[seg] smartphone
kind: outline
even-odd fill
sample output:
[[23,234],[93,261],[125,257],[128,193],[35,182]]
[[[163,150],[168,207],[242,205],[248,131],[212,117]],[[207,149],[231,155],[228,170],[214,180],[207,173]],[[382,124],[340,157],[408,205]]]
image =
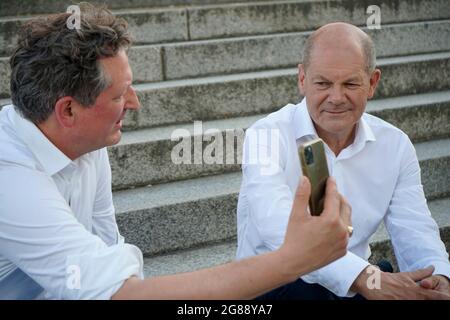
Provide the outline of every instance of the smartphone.
[[322,139],[318,138],[301,145],[299,149],[299,158],[300,158],[303,175],[307,176],[311,184],[311,194],[309,202],[309,206],[311,215],[319,215],[323,212],[326,183],[329,176],[328,167],[324,149],[324,143]]

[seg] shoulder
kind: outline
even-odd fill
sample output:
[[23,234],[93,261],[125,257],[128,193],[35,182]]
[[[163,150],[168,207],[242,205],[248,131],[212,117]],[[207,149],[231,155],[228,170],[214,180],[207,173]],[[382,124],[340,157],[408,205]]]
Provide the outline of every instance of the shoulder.
[[21,140],[15,130],[13,123],[10,121],[9,114],[12,111],[6,105],[0,112],[0,168],[6,164],[21,166],[29,168],[36,168],[38,164],[33,155],[33,154],[24,141]]
[[382,153],[384,157],[403,159],[406,157],[408,159],[415,159],[416,155],[416,151],[414,146],[407,134],[405,132],[391,124],[375,116],[364,113],[363,118],[371,129],[376,139],[375,143],[373,144],[375,152]]
[[410,141],[410,140],[406,133],[401,130],[388,122],[382,119],[372,115],[365,113],[364,112],[363,117],[364,120],[373,132],[377,140],[381,140],[381,142],[396,141],[402,142],[404,143]]

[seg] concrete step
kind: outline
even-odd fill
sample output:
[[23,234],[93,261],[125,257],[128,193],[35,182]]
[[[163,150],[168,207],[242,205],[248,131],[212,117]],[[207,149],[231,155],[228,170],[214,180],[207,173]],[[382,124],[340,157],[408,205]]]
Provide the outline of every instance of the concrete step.
[[[90,3],[97,5],[102,5],[107,4],[108,8],[113,9],[153,7],[179,6],[194,5],[221,4],[239,2],[243,3],[248,2],[255,2],[255,3],[268,1],[272,0],[189,0],[133,0],[125,2],[121,0],[110,0],[106,1],[102,0],[91,0]],[[65,11],[67,7],[72,3],[58,0],[41,0],[37,1],[33,0],[18,0],[14,1],[6,0],[0,8],[0,16],[22,15],[33,14],[48,13]]]
[[[240,166],[242,154],[242,146],[245,130],[265,114],[219,120],[207,121],[198,124],[191,123],[124,132],[121,141],[118,145],[109,148],[110,159],[113,175],[113,188],[117,190],[132,186],[139,186],[192,178],[202,176],[240,170]],[[407,133],[413,141],[420,141],[450,136],[450,91],[446,91],[409,96],[374,100],[369,102],[367,111],[399,127]],[[186,158],[191,161],[187,163],[176,163],[172,160],[172,156],[178,149],[174,151],[174,147],[181,144],[181,134],[188,138],[184,138],[191,146],[192,156]],[[217,158],[210,161],[206,156],[210,155],[215,146],[218,153]]]
[[450,139],[441,139],[428,142],[415,143],[415,147],[421,170],[421,176],[425,194],[429,200],[449,196],[450,192]]
[[[123,133],[121,143],[108,149],[112,171],[113,183],[113,189],[117,190],[133,186],[139,186],[186,179],[226,172],[239,171],[242,155],[242,147],[245,129],[262,117],[261,115],[204,122],[200,125],[196,125],[194,134],[194,124],[178,125],[127,132]],[[176,155],[177,160],[179,150],[174,148],[182,139],[191,144],[189,162],[182,163],[173,161],[172,154]],[[210,155],[213,151],[205,148],[213,148],[216,140],[219,144],[221,138],[223,147],[217,146],[216,152],[218,152],[216,161],[209,161],[206,155]],[[174,134],[172,142],[172,134],[180,132],[180,136]],[[220,151],[224,155],[219,158]],[[185,138],[179,138],[182,133]],[[211,134],[208,130],[215,130]]]
[[376,4],[380,6],[382,24],[413,21],[444,19],[450,18],[450,4],[444,0],[424,0],[420,1],[408,0],[398,0],[381,3],[373,3],[355,0],[340,0],[336,1],[317,0],[313,1],[274,1],[263,3],[256,3],[236,4],[195,8],[189,11],[190,40],[259,34],[313,30],[327,23],[337,21],[343,21],[365,27],[368,18],[367,9],[369,5]]
[[144,273],[145,277],[160,276],[195,271],[201,269],[215,266],[231,262],[235,259],[237,245],[236,240],[232,240],[226,242],[215,244],[193,249],[185,250],[157,256],[144,258]]
[[[241,181],[241,172],[231,173],[163,184],[115,192],[113,196],[117,214],[116,218],[121,232],[129,242],[137,245],[147,254],[156,254],[173,250],[184,249],[194,246],[233,238],[236,233],[236,204]],[[427,200],[450,196],[450,138],[415,144],[422,171],[422,182]]]
[[236,208],[237,198],[240,186],[241,172],[201,178],[115,192],[113,196],[116,212],[116,218],[121,233],[126,238],[128,242],[137,245],[146,254],[156,254],[173,250],[184,249],[203,244],[235,238],[236,232]]
[[405,96],[391,98],[379,99],[369,101],[366,111],[371,114],[381,118],[404,131],[410,138],[414,142],[424,141],[438,138],[442,138],[450,136],[450,91],[443,91],[441,92],[435,92]]
[[[174,252],[168,254],[144,258],[144,273],[146,277],[165,275],[193,271],[226,263],[234,260],[237,246],[236,240],[232,240],[223,243],[213,244],[198,248]],[[433,217],[437,222],[440,228],[441,238],[444,242],[449,253],[450,251],[450,198],[446,198],[429,202],[429,207]],[[383,224],[371,240],[372,257],[368,260],[373,263],[382,259],[389,259],[396,266],[395,259],[388,235]]]
[[[155,83],[139,84],[135,85],[141,99],[142,109],[126,118],[125,125],[132,128],[140,128],[190,122],[197,120],[211,120],[271,112],[288,103],[298,101],[300,97],[297,88],[297,68],[289,68],[229,75],[207,77],[185,80],[174,80]],[[450,89],[450,52],[438,53],[379,59],[378,64],[382,71],[382,79],[377,90],[375,98],[383,98],[446,90]]]
[[8,104],[9,104],[13,103],[11,101],[11,99],[7,98],[3,99],[0,99],[0,109],[1,111],[2,107]]
[[[11,74],[9,62],[9,58],[3,57],[1,58],[0,59],[0,98],[5,98],[10,96],[10,74]],[[6,102],[2,99],[1,101],[0,99],[0,105],[2,105]]]
[[[298,32],[246,37],[199,41],[181,42],[170,44],[135,46],[130,49],[129,56],[135,83],[154,82],[167,80],[256,71],[279,68],[295,67],[302,59],[302,54],[305,41],[311,32]],[[431,21],[384,25],[381,30],[365,30],[374,37],[378,58],[386,57],[437,52],[450,50],[450,20]],[[6,57],[0,59],[0,93],[7,94],[9,87],[9,67]],[[163,30],[173,30],[161,25]],[[140,32],[149,33],[142,27]]]
[[[141,100],[142,107],[140,112],[130,112],[125,120],[124,125],[129,128],[139,128],[161,126],[170,124],[191,122],[195,120],[211,120],[271,112],[290,102],[296,101],[300,98],[297,87],[297,68],[292,68],[227,75],[215,76],[183,80],[175,80],[135,85]],[[426,54],[378,59],[378,65],[382,71],[382,79],[377,90],[376,98],[382,98],[445,90],[450,89],[450,51],[440,53]],[[0,98],[6,99],[9,95],[9,73],[9,65],[6,58],[0,58]],[[149,54],[148,59],[152,60]]]
[[[177,79],[264,70],[279,68],[296,67],[303,59],[302,55],[305,42],[311,32],[286,33],[258,36],[167,44],[158,47],[161,51],[161,67],[164,72],[163,76],[165,80]],[[364,28],[373,37],[376,47],[378,58],[394,56],[428,53],[450,50],[450,20],[419,22],[385,25],[379,30],[368,30]],[[135,77],[137,82],[147,82],[152,80],[145,78],[138,72]],[[142,46],[134,49],[138,51],[151,50],[156,50],[155,46]],[[142,68],[142,64],[134,64],[138,66]]]
[[[113,1],[108,1],[108,7],[113,8],[122,8],[114,11],[117,15],[124,17],[128,22],[137,43],[150,43],[182,41],[265,34],[311,30],[331,21],[343,21],[350,22],[356,25],[364,26],[369,16],[366,12],[370,3],[353,0],[328,1],[324,0],[308,1],[266,1],[244,2],[232,4],[223,4],[223,1],[211,1],[214,5],[201,5],[189,6],[193,3],[189,1],[181,1],[182,6],[153,8],[158,2],[127,1],[125,5],[119,5]],[[407,0],[397,0],[381,4],[382,24],[427,20],[446,19],[450,18],[450,4],[444,0],[425,0],[421,1]],[[9,15],[0,19],[0,47],[3,52],[8,52],[17,39],[17,30],[22,24],[31,18],[27,14],[47,12],[65,12],[69,4],[61,2],[56,5],[48,5],[40,12],[36,10],[36,5],[31,8],[24,3],[20,8],[14,1],[9,5],[16,9],[0,8],[0,16]],[[40,0],[41,3],[49,1],[53,0]],[[165,5],[170,3],[159,3]]]

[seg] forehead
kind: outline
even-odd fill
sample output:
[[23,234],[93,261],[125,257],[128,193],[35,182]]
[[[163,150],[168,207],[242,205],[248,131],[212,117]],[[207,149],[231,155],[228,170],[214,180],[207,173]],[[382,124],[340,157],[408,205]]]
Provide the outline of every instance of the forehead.
[[366,60],[361,50],[359,50],[345,46],[340,47],[338,46],[322,46],[314,48],[311,57],[307,72],[312,76],[320,75],[326,77],[348,77],[358,75],[365,72],[366,68]]
[[125,51],[121,49],[117,55],[112,57],[108,57],[100,59],[100,63],[102,66],[104,72],[107,76],[111,82],[112,86],[116,85],[120,85],[124,83],[131,82],[132,78],[132,72],[129,64],[127,55]]

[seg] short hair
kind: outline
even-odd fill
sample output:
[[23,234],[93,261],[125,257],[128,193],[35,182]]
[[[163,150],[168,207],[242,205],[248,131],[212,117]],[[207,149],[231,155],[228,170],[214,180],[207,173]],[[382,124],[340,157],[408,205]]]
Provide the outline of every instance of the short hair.
[[110,80],[104,73],[99,58],[115,56],[122,49],[127,50],[132,42],[126,21],[120,18],[116,18],[106,7],[95,7],[87,3],[80,3],[80,28],[68,29],[67,22],[70,17],[71,13],[61,13],[35,19],[30,21],[21,28],[17,45],[10,59],[11,73],[11,96],[13,104],[23,116],[36,124],[43,122],[50,116],[58,99],[65,96],[71,96],[82,105],[88,107],[93,105],[100,93],[110,85]]
[[[376,64],[376,50],[373,41],[370,36],[365,33],[363,34],[359,34],[358,38],[361,44],[362,48],[366,61],[366,71],[369,75],[375,70]],[[318,34],[314,31],[307,39],[305,43],[303,54],[303,63],[305,71],[309,67],[311,59],[312,52],[314,47],[315,41]]]

